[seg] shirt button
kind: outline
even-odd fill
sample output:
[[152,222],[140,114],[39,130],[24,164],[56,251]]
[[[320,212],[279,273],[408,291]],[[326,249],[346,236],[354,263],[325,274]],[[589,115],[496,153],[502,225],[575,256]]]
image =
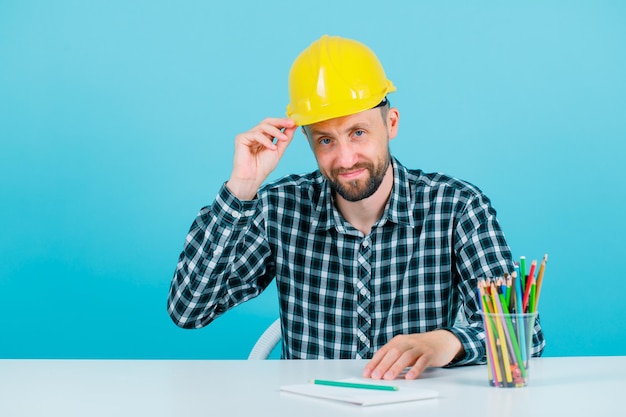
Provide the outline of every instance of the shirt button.
[[366,296],[367,294],[367,290],[364,288],[363,287],[360,291],[360,293],[362,296]]
[[367,248],[369,246],[369,242],[368,240],[364,240],[362,243],[362,247]]

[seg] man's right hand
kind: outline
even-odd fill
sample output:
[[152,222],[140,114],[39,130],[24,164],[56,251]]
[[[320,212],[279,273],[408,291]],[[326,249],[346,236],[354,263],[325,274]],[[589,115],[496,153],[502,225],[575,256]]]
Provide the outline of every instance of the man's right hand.
[[297,127],[293,120],[286,118],[268,118],[250,130],[236,136],[233,169],[230,178],[226,185],[231,192],[240,200],[250,200],[254,198],[259,188],[271,172],[275,169],[285,150],[292,140]]

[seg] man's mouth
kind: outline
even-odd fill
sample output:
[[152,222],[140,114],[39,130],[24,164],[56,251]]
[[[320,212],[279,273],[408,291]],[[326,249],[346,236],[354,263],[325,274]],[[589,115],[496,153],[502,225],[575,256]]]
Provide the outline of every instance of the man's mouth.
[[341,178],[348,181],[353,180],[361,176],[366,170],[365,168],[356,168],[358,169],[353,169],[346,171],[341,172],[337,175]]

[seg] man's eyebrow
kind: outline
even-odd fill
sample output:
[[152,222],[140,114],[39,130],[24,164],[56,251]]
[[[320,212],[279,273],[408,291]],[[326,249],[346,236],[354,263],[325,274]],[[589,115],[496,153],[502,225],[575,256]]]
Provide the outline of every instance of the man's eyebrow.
[[312,137],[313,136],[326,136],[330,135],[329,133],[321,130],[310,127],[309,126],[309,131]]
[[[339,133],[345,133],[356,130],[361,129],[368,129],[370,125],[366,122],[357,122],[347,127]],[[317,129],[310,127],[310,132],[311,136],[332,136],[332,133],[323,130]]]

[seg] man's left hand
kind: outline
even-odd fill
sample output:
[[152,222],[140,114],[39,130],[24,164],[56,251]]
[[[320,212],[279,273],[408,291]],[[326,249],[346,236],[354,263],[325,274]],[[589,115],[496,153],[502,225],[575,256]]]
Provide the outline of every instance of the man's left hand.
[[405,375],[405,379],[415,379],[428,367],[438,367],[447,365],[456,357],[461,355],[464,351],[461,342],[454,334],[446,330],[437,330],[420,334],[400,335],[396,336],[379,350],[365,367],[362,375],[367,378],[393,380],[408,367],[411,367]]

